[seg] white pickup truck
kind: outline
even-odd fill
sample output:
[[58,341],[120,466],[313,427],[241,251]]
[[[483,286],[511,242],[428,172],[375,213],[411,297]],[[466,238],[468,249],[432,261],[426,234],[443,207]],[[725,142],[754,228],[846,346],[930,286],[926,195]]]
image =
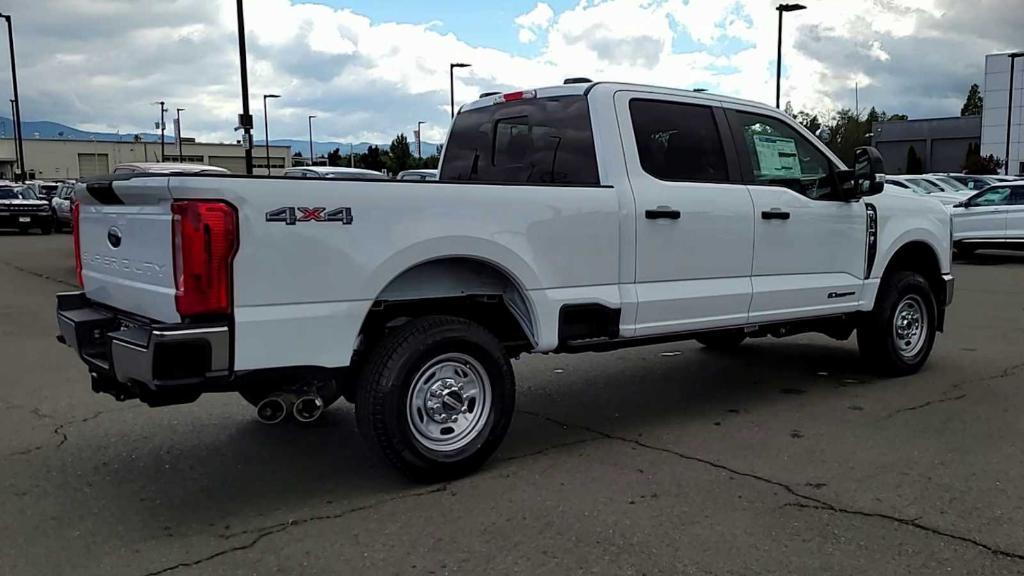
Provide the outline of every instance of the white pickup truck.
[[582,83],[488,96],[461,108],[450,130],[437,182],[305,180],[207,175],[136,175],[104,177],[78,186],[74,213],[80,290],[57,298],[59,337],[88,365],[94,390],[156,406],[194,401],[204,392],[240,392],[264,422],[314,419],[339,396],[353,401],[360,431],[382,456],[412,478],[430,481],[466,474],[482,464],[501,442],[513,417],[516,385],[510,359],[525,353],[571,353],[692,339],[710,347],[733,348],[747,338],[817,332],[845,340],[855,331],[863,354],[888,375],[912,374],[925,363],[952,297],[950,214],[937,202],[880,193],[884,180],[881,159],[873,148],[858,149],[855,169],[848,169],[807,131],[774,108],[710,94],[615,83]]

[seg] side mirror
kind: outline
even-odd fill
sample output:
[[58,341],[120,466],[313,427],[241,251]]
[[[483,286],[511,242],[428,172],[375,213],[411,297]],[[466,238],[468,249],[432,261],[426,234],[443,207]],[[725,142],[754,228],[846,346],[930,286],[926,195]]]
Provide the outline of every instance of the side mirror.
[[961,201],[954,204],[953,203],[953,208],[968,208],[969,206],[968,202],[966,201]]
[[884,162],[879,152],[873,147],[860,147],[855,150],[854,157],[854,185],[853,196],[862,197],[876,195],[884,191],[885,179],[885,173]]

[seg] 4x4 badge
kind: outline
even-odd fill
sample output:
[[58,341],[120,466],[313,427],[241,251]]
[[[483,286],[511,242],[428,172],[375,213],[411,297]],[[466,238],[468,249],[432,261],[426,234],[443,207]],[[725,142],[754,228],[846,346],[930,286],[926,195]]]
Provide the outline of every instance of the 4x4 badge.
[[340,207],[329,211],[324,207],[281,207],[266,212],[265,218],[267,222],[282,222],[288,225],[294,225],[303,222],[338,222],[344,225],[350,225],[353,221],[351,207]]

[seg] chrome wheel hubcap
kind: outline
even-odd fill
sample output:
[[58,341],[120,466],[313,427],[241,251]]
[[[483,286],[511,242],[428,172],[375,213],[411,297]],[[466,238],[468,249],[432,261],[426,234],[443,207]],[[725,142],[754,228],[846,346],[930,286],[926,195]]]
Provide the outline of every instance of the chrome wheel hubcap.
[[897,308],[893,323],[893,335],[898,352],[905,357],[914,357],[923,347],[926,341],[928,321],[927,312],[923,302],[918,295],[908,295],[902,300]]
[[416,375],[408,394],[407,415],[412,433],[416,440],[429,449],[441,452],[457,450],[472,441],[484,429],[491,402],[491,386],[485,370],[477,361],[466,355],[458,353],[448,353],[433,359]]

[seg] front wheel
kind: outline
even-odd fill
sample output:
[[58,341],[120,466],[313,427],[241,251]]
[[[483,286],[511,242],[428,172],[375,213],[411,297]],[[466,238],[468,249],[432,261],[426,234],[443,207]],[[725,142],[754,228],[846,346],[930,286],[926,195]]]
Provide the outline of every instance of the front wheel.
[[858,345],[863,357],[877,367],[882,373],[895,376],[909,375],[917,372],[923,366],[930,354],[934,342],[936,331],[937,307],[930,285],[921,275],[913,272],[899,272],[884,280],[877,298],[875,309],[866,316],[857,330]]
[[509,427],[515,407],[515,383],[512,368],[503,346],[488,329],[466,319],[446,316],[432,316],[410,320],[383,338],[371,352],[359,383],[356,405],[357,422],[364,439],[386,460],[412,479],[423,482],[436,482],[463,476],[479,468],[499,446]]
[[42,235],[48,235],[52,234],[53,230],[53,225],[45,225],[39,228]]

